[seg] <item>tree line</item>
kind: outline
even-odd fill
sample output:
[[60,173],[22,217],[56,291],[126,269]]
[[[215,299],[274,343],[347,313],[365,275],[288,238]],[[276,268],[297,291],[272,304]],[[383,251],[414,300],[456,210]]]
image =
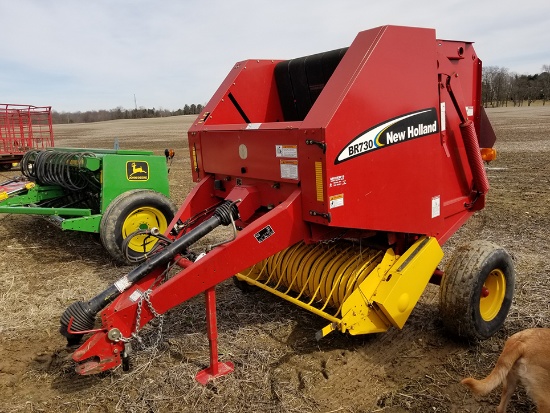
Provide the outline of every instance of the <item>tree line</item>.
[[203,104],[185,104],[183,108],[172,111],[165,109],[160,109],[140,107],[133,109],[126,109],[120,106],[114,109],[108,110],[103,110],[68,112],[62,112],[52,111],[52,123],[56,124],[63,123],[84,123],[123,119],[134,119],[147,118],[164,117],[182,115],[196,115],[200,114],[203,108]]
[[486,107],[495,107],[512,105],[515,106],[522,106],[526,103],[529,107],[535,100],[541,100],[543,105],[550,99],[550,65],[543,65],[541,73],[533,75],[520,75],[516,73],[510,72],[507,68],[494,66],[484,67],[482,71],[482,104]]
[[[550,99],[550,65],[543,65],[541,73],[533,75],[519,74],[510,72],[508,68],[495,66],[484,67],[482,71],[482,104],[486,107],[495,107],[512,105],[517,106],[529,105],[536,100],[541,100],[543,105]],[[203,104],[185,104],[183,108],[173,111],[162,109],[140,107],[133,109],[126,109],[120,106],[110,110],[99,110],[80,112],[62,112],[52,111],[52,123],[83,123],[122,119],[132,119],[162,117],[181,115],[198,115],[203,109]]]

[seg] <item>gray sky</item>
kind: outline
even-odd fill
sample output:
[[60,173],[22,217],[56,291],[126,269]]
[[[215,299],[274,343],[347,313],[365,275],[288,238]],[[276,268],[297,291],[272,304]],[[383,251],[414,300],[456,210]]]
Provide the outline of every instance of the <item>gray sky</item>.
[[438,0],[387,0],[379,1],[343,0],[199,1],[177,0],[166,1],[124,0],[0,0],[0,102],[51,106],[58,111],[78,111],[134,107],[134,94],[139,106],[176,110],[186,103],[206,103],[236,62],[251,58],[287,59],[349,46],[359,31],[387,24],[436,28],[437,38],[472,41],[485,66],[500,66],[521,74],[539,73],[543,64],[550,64],[550,0]]

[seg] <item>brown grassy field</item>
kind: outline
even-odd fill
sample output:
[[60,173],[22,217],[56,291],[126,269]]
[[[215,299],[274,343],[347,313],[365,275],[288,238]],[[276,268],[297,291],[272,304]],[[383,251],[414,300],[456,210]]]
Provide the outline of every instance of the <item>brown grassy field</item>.
[[[429,285],[403,330],[394,330],[378,335],[355,337],[334,333],[317,342],[314,333],[326,324],[322,319],[263,291],[242,294],[229,280],[217,286],[220,358],[234,361],[235,372],[204,387],[195,382],[194,375],[209,363],[203,296],[196,297],[167,313],[159,346],[153,346],[158,332],[153,327],[144,332],[145,346],[132,357],[132,369],[127,374],[118,369],[100,375],[84,377],[75,374],[65,340],[58,333],[60,315],[71,302],[89,299],[130,269],[112,262],[95,235],[75,232],[62,232],[39,217],[0,215],[0,311],[0,412],[327,412],[489,412],[497,406],[499,393],[475,400],[458,382],[466,376],[483,376],[490,371],[507,336],[526,327],[548,326],[550,274],[550,186],[550,107],[523,107],[489,109],[488,113],[497,134],[498,158],[488,168],[491,189],[486,207],[459,230],[443,248],[449,255],[458,244],[475,239],[487,239],[503,246],[512,254],[516,267],[516,295],[505,327],[489,340],[477,343],[456,342],[445,333],[438,315],[439,287]],[[170,172],[171,198],[180,205],[192,186],[185,133],[194,117],[178,117],[55,126],[56,146],[112,148],[116,137],[122,149],[150,149],[161,155],[167,147],[177,151]],[[532,412],[535,408],[522,390],[513,397],[509,412]]]

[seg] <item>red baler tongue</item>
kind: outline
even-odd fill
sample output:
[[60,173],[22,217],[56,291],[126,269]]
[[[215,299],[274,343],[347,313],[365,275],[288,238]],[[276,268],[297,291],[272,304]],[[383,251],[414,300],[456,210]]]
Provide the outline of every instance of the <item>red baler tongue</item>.
[[96,374],[116,367],[122,363],[121,355],[124,350],[124,342],[114,342],[109,339],[106,332],[102,331],[96,333],[91,337],[78,349],[74,352],[72,358],[77,364],[75,369],[78,374],[87,375]]

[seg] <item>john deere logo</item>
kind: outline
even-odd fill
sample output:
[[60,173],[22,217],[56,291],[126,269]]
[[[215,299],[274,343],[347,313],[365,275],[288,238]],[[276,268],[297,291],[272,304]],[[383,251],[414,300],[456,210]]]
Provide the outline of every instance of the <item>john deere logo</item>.
[[127,179],[130,181],[147,181],[149,178],[149,172],[148,163],[144,161],[129,161],[126,163]]

